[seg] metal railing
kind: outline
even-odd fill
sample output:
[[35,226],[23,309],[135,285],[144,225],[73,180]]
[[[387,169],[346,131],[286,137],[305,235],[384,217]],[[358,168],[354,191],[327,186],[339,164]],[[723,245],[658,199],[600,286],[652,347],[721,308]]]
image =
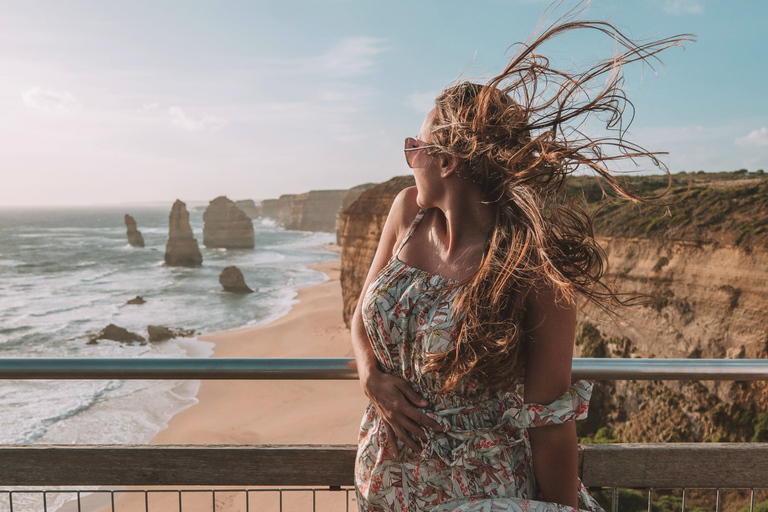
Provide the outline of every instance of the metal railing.
[[[350,365],[354,360],[349,358],[2,358],[0,362],[0,379],[108,379],[124,380],[135,379],[160,380],[164,379],[219,380],[353,380],[358,378],[357,373]],[[606,380],[727,380],[731,381],[768,380],[768,359],[665,359],[573,358],[572,375],[573,379]]]
[[[12,511],[14,494],[41,492],[45,512],[48,494],[72,492],[77,495],[77,511],[81,511],[81,493],[109,493],[113,512],[115,493],[144,493],[144,510],[150,511],[150,493],[177,493],[180,512],[183,492],[211,492],[212,510],[217,510],[217,493],[244,493],[244,510],[253,511],[252,493],[277,493],[279,510],[283,510],[283,494],[291,492],[311,493],[311,510],[316,510],[318,492],[344,495],[344,510],[349,510],[351,492],[354,497],[353,476],[356,449],[355,445],[287,446],[52,446],[31,445],[25,446],[0,446],[0,486],[144,486],[138,489],[14,490],[0,490],[0,512],[4,511],[2,497],[5,493]],[[750,510],[754,510],[756,491],[768,488],[768,444],[726,443],[678,443],[670,444],[630,444],[582,445],[579,449],[579,474],[587,488],[607,488],[613,512],[619,509],[619,489],[646,489],[649,512],[657,489],[682,488],[682,511],[692,489],[712,489],[716,494],[714,511],[721,511],[721,493],[728,489],[741,489],[749,495]],[[143,359],[0,358],[0,379],[170,379],[174,380],[265,379],[357,379],[357,375],[348,358],[296,359],[161,358]],[[600,359],[576,358],[573,362],[572,378],[595,380],[768,380],[768,360],[638,359]],[[155,486],[179,486],[196,485],[197,490],[159,489]],[[218,489],[200,489],[199,486],[226,486]]]

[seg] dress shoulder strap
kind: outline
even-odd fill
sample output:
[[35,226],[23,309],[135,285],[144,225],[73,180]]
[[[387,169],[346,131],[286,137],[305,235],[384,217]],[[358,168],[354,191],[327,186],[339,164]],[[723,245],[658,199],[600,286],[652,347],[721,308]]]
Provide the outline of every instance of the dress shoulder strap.
[[411,236],[417,226],[425,214],[427,210],[426,208],[420,208],[420,210],[415,217],[410,226],[408,231],[403,239],[400,244],[395,253],[395,257],[397,257],[404,246]]

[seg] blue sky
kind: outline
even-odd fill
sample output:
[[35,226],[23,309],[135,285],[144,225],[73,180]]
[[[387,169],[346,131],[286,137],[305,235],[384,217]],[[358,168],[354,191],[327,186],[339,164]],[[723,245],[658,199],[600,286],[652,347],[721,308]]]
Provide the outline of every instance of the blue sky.
[[[480,82],[501,70],[511,55],[506,48],[531,36],[549,2],[536,0],[432,1],[172,1],[0,0],[0,170],[3,176],[0,205],[96,204],[209,200],[217,196],[259,199],[323,188],[344,188],[408,173],[401,150],[403,137],[416,134],[437,92],[460,76]],[[761,0],[594,0],[582,18],[609,20],[636,39],[653,39],[691,31],[698,41],[664,53],[665,67],[638,66],[626,70],[626,87],[637,112],[629,136],[648,149],[670,152],[664,159],[672,171],[756,169],[768,167],[768,35],[768,2]],[[612,42],[576,32],[548,45],[543,52],[561,62],[590,62],[613,53]]]

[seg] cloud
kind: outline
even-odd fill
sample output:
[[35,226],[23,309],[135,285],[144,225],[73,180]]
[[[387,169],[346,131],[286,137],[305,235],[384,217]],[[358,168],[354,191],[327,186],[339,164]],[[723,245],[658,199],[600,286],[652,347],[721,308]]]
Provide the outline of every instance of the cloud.
[[676,15],[689,14],[700,14],[704,12],[704,7],[700,0],[666,0],[663,6],[663,10],[668,14]]
[[81,103],[69,92],[61,92],[50,90],[46,90],[36,86],[21,93],[22,98],[25,104],[29,107],[43,112],[60,114],[77,111],[82,107]]
[[191,131],[218,131],[228,124],[226,120],[205,114],[198,118],[194,118],[185,112],[182,108],[173,106],[168,109],[168,113],[171,117],[171,124],[176,127]]
[[734,141],[738,146],[753,147],[761,147],[768,146],[768,128],[764,127],[751,131],[748,135],[738,138]]
[[344,39],[319,58],[320,67],[331,74],[337,76],[351,76],[363,74],[371,70],[374,66],[376,56],[384,51],[382,39],[366,37],[357,37]]
[[438,94],[437,92],[431,91],[427,92],[415,92],[409,95],[407,99],[407,105],[417,111],[425,114],[431,110],[435,105],[435,100]]
[[160,107],[160,103],[156,102],[146,104],[142,105],[139,109],[140,112],[145,112],[154,110]]

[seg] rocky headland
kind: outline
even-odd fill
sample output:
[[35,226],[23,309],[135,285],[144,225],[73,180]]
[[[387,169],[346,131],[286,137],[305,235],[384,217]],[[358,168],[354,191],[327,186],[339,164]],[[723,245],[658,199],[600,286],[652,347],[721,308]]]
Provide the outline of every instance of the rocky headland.
[[239,200],[235,201],[235,206],[242,211],[251,219],[257,218],[261,216],[261,211],[259,205],[256,205],[255,200]]
[[229,249],[244,248],[254,248],[255,242],[254,228],[251,219],[229,199],[223,195],[211,201],[203,214],[204,227],[203,232],[203,244],[209,248],[225,248]]
[[368,183],[356,186],[348,190],[342,201],[336,214],[335,224],[336,240],[336,244],[341,245],[341,235],[343,224],[343,213],[348,208],[358,199],[363,192],[378,185],[375,183]]
[[315,190],[299,194],[284,194],[276,200],[264,200],[261,205],[261,213],[263,217],[274,218],[278,224],[289,230],[296,230],[334,233],[336,230],[345,200],[351,193],[359,195],[359,192],[351,192],[353,190],[370,185],[363,185],[351,190]]
[[127,236],[129,245],[136,247],[143,248],[145,245],[143,237],[141,233],[137,228],[137,224],[134,218],[130,214],[125,214],[124,219],[127,231]]
[[[640,305],[618,310],[619,317],[611,318],[589,304],[579,312],[575,356],[585,357],[708,358],[768,358],[768,327],[763,316],[768,309],[768,180],[761,173],[676,174],[665,206],[639,206],[603,195],[600,182],[588,176],[569,179],[566,194],[585,200],[589,209],[597,212],[594,235],[608,256],[607,282],[612,282],[618,291],[638,295]],[[582,442],[747,441],[768,441],[768,384],[760,382],[617,381],[596,383],[588,420],[577,423]],[[340,237],[342,249],[341,276],[345,322],[349,324],[392,201],[401,189],[414,184],[412,176],[401,176],[367,190],[343,213]],[[667,179],[662,176],[639,176],[626,179],[643,196],[663,191]]]
[[340,278],[343,297],[343,318],[348,327],[370,266],[378,246],[380,235],[394,199],[401,190],[414,185],[415,181],[412,175],[395,177],[366,190],[342,213],[340,239],[342,249],[341,258],[341,273]]
[[189,214],[186,208],[186,204],[180,200],[176,200],[172,207],[169,217],[169,237],[166,247],[164,261],[167,266],[175,266],[194,267],[202,264],[202,255],[199,249],[198,243],[193,234],[189,221]]

